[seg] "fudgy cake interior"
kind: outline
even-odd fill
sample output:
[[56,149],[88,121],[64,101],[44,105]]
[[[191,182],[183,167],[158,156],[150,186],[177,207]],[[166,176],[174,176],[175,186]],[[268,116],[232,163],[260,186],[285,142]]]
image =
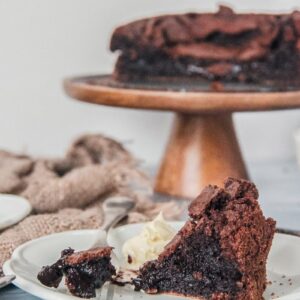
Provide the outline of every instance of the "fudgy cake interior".
[[189,211],[190,219],[166,247],[157,260],[148,262],[140,269],[138,277],[132,280],[136,290],[143,290],[149,293],[165,293],[193,297],[199,299],[243,299],[260,300],[266,285],[266,261],[275,230],[275,222],[271,219],[265,219],[257,201],[258,195],[256,187],[248,181],[229,178],[225,183],[225,187],[209,186],[190,204]]
[[221,256],[221,250],[218,241],[201,233],[195,232],[185,240],[183,245],[184,249],[180,248],[176,249],[171,255],[163,260],[158,267],[155,261],[148,263],[146,267],[141,270],[141,276],[134,281],[136,288],[145,290],[149,293],[170,292],[176,294],[182,294],[192,296],[196,296],[201,295],[205,297],[210,297],[215,291],[228,293],[235,295],[238,290],[236,282],[241,279],[242,275],[239,270],[237,264],[232,261]]
[[296,11],[290,14],[283,15],[261,14],[236,14],[230,8],[222,6],[217,13],[193,13],[178,15],[165,15],[136,21],[119,27],[114,31],[111,41],[111,50],[120,52],[115,68],[114,77],[119,81],[142,80],[164,77],[186,77],[197,80],[201,79],[211,81],[218,80],[226,82],[258,83],[267,85],[271,85],[275,82],[287,85],[299,85],[300,61],[300,12]]
[[49,287],[57,288],[62,280],[63,276],[65,276],[65,283],[71,294],[84,298],[91,298],[96,296],[96,289],[101,288],[105,282],[111,279],[112,275],[115,275],[115,268],[112,266],[110,257],[112,248],[108,247],[100,247],[93,249],[74,253],[74,250],[70,248],[62,251],[61,257],[57,262],[50,266],[46,266],[42,268],[37,277],[41,283]]

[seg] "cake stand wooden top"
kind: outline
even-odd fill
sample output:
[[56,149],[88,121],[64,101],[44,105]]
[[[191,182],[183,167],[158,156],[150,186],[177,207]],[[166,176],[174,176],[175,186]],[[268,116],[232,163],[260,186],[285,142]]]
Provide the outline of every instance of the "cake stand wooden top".
[[170,82],[151,82],[119,83],[113,80],[110,75],[91,76],[70,78],[64,81],[64,87],[68,95],[76,99],[83,101],[102,105],[142,109],[173,111],[192,113],[211,113],[241,111],[259,111],[289,109],[300,107],[300,90],[291,89],[287,91],[277,91],[269,87],[250,85],[226,85],[221,92],[217,92],[211,91],[211,87],[206,83],[201,84],[197,83],[185,82],[183,80]]

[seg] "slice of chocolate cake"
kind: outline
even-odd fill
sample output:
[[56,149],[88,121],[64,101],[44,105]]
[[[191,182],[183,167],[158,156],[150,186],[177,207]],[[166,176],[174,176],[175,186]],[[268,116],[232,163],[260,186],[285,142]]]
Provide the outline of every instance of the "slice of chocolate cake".
[[114,76],[118,81],[159,79],[164,78],[188,78],[207,81],[219,80],[225,82],[232,82],[255,83],[271,85],[277,82],[287,85],[300,85],[300,12],[296,11],[290,14],[275,15],[267,14],[236,14],[230,8],[221,6],[217,13],[191,13],[179,15],[165,15],[136,21],[120,27],[115,30],[112,36],[110,47],[112,51],[119,51],[120,55],[115,67]]
[[91,298],[96,296],[96,289],[101,288],[105,282],[110,280],[112,276],[116,274],[115,268],[112,266],[110,257],[112,249],[111,247],[101,247],[93,249],[74,253],[74,250],[70,248],[62,251],[61,257],[57,262],[50,266],[46,266],[42,268],[37,277],[41,283],[49,287],[57,288],[62,280],[63,276],[65,276],[65,283],[71,294],[83,298]]
[[153,294],[162,293],[191,297],[196,299],[237,300],[261,300],[266,286],[266,262],[275,230],[275,220],[265,218],[258,204],[258,192],[254,184],[248,181],[228,178],[223,189],[216,186],[208,186],[202,192],[189,206],[189,214],[191,218],[165,248],[157,260],[150,261],[144,264],[139,271],[138,277],[132,280],[136,290],[143,290],[147,293]]

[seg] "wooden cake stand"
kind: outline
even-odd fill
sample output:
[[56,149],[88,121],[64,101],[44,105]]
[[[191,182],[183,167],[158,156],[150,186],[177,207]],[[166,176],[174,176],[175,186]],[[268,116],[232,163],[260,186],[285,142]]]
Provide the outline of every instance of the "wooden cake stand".
[[295,108],[300,107],[300,91],[292,91],[279,92],[271,91],[266,87],[248,86],[222,86],[222,91],[216,92],[211,92],[211,86],[206,85],[192,84],[187,82],[149,83],[143,83],[121,84],[116,82],[108,75],[85,77],[66,79],[64,85],[66,92],[72,97],[79,100],[102,105],[151,110],[172,111],[176,113],[173,129],[160,167],[155,181],[155,191],[174,196],[195,197],[205,185],[210,184],[221,185],[225,177],[230,176],[244,178],[249,178],[239,146],[234,127],[232,116],[232,112],[278,110]]

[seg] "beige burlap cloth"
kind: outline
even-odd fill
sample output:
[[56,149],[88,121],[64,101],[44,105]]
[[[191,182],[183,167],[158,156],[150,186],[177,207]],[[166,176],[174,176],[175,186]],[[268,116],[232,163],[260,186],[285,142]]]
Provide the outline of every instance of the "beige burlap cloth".
[[103,223],[103,217],[101,205],[104,199],[112,195],[126,195],[132,197],[136,203],[134,211],[130,213],[127,222],[131,223],[145,221],[154,217],[159,211],[163,211],[166,218],[170,219],[178,217],[181,209],[173,202],[163,203],[153,203],[149,197],[151,191],[150,182],[146,175],[138,169],[139,162],[119,143],[101,135],[85,135],[76,140],[71,146],[64,158],[60,159],[34,159],[28,156],[14,154],[4,151],[0,151],[0,193],[8,193],[21,195],[28,199],[33,208],[32,214],[18,224],[0,232],[0,274],[3,263],[8,259],[15,248],[25,242],[44,235],[69,230],[97,228]]

